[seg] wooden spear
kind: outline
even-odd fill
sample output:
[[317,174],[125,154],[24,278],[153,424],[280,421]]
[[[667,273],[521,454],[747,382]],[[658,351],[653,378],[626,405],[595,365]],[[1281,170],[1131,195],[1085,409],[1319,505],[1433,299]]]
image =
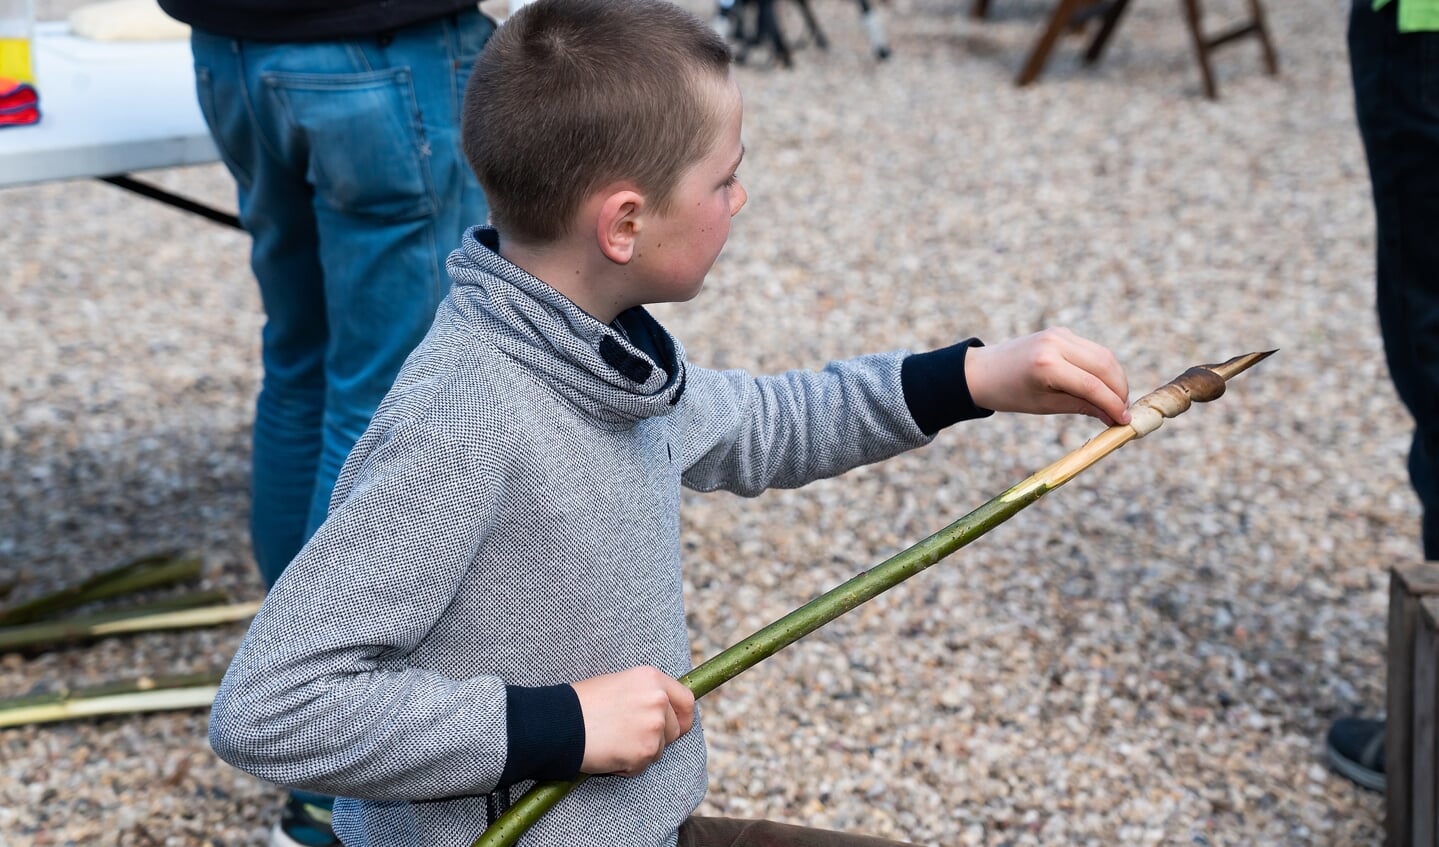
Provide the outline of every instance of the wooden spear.
[[[1187,410],[1193,402],[1209,402],[1223,395],[1227,381],[1277,351],[1272,350],[1235,357],[1221,364],[1196,366],[1131,405],[1131,424],[1111,426],[1063,458],[1038,471],[940,531],[773,622],[690,671],[679,679],[699,698],[783,648],[923,570],[971,542],[1125,444],[1158,429],[1165,418],[1173,418]],[[583,774],[574,780],[538,782],[475,841],[471,847],[511,847],[542,815],[588,778]]]

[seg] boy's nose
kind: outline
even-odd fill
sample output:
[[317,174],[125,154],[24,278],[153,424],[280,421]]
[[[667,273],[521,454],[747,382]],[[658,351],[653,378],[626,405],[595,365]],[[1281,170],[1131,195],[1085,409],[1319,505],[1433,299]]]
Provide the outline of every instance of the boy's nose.
[[732,217],[736,215],[743,208],[747,201],[747,192],[744,188],[742,183],[737,182],[735,186],[735,190],[732,194],[732,208],[730,213]]

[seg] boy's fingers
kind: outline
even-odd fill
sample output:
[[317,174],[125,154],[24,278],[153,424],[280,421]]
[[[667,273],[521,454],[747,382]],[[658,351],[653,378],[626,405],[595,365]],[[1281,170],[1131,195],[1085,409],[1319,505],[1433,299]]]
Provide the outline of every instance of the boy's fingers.
[[695,698],[693,692],[686,686],[674,679],[668,677],[665,685],[671,708],[677,723],[677,730],[672,737],[667,733],[666,742],[670,743],[691,729],[693,723]]
[[1079,410],[1112,424],[1128,422],[1127,401],[1127,380],[1122,369],[1107,349],[1081,338],[1074,337],[1075,345],[1065,354],[1065,359],[1073,368],[1061,376],[1063,382],[1055,387],[1091,408]]
[[1067,397],[1067,401],[1052,411],[1083,413],[1110,424],[1129,421],[1125,399],[1114,393],[1110,386],[1091,372],[1077,366],[1073,366],[1060,375],[1051,389]]
[[1130,418],[1125,398],[1114,393],[1110,387],[1096,379],[1095,383],[1098,388],[1094,394],[1089,397],[1085,404],[1090,407],[1086,412],[1110,425],[1128,423]]
[[1104,410],[1092,404],[1081,402],[1075,412],[1095,418],[1108,426],[1112,426],[1118,423],[1111,415]]
[[664,742],[666,746],[672,743],[683,734],[680,728],[680,724],[674,708],[672,705],[665,709],[665,713]]
[[1126,375],[1111,351],[1103,346],[1079,336],[1071,336],[1074,344],[1066,358],[1072,363],[1087,373],[1093,375],[1123,403],[1127,400],[1129,390]]

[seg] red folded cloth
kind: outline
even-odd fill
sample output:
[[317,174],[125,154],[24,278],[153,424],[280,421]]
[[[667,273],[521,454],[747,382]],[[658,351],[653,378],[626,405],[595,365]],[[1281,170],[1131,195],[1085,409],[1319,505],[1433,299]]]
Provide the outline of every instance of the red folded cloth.
[[0,77],[0,126],[33,124],[39,122],[38,93],[32,85],[11,79]]

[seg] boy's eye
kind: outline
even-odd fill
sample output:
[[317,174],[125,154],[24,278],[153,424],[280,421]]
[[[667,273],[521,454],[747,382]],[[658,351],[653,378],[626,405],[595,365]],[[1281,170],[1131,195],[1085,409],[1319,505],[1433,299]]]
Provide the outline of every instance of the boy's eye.
[[733,187],[739,180],[739,174],[736,172],[729,176],[729,177],[723,184],[724,187]]

